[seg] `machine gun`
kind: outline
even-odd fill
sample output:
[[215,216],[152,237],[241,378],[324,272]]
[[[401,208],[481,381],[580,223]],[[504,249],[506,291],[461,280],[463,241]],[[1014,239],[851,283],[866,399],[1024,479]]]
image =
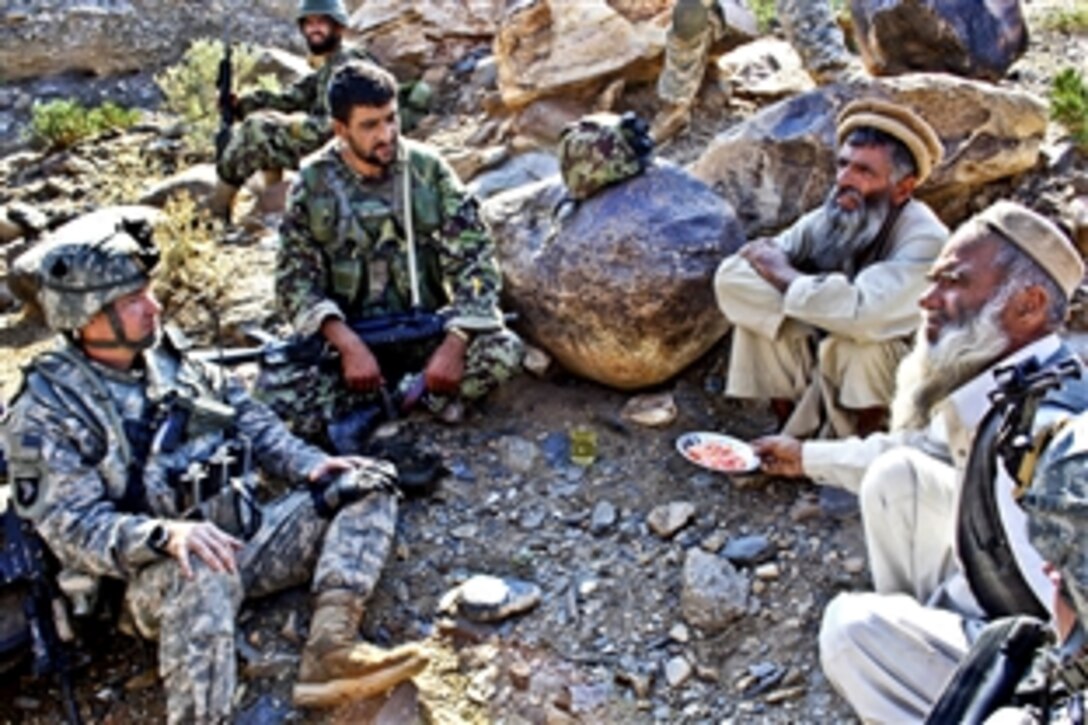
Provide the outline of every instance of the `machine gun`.
[[66,720],[77,725],[81,722],[72,684],[74,659],[57,626],[59,616],[67,627],[67,612],[63,598],[56,581],[48,550],[31,526],[16,513],[14,502],[9,500],[2,516],[0,562],[0,607],[14,606],[21,603],[22,613],[5,612],[0,619],[0,654],[5,656],[24,650],[28,645],[32,653],[32,671],[35,676],[54,675],[59,683]]
[[235,104],[232,87],[233,81],[232,54],[230,20],[228,13],[224,23],[224,29],[222,41],[223,47],[223,54],[218,66],[216,84],[220,122],[219,129],[215,137],[216,162],[220,161],[231,136],[231,128],[235,120]]

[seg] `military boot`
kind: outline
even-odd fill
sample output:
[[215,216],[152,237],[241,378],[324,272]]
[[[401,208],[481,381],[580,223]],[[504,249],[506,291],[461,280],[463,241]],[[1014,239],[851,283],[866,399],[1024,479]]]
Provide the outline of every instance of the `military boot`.
[[358,594],[344,590],[318,593],[308,639],[303,652],[298,681],[294,689],[295,705],[313,707],[332,706],[381,694],[420,673],[427,665],[427,657],[417,646],[408,645],[386,650],[358,639],[358,628],[364,613],[364,601]]

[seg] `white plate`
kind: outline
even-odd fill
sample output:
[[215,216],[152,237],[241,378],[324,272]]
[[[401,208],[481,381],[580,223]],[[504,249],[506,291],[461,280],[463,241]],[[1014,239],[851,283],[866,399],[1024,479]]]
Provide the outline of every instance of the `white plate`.
[[[716,472],[731,474],[740,474],[756,472],[760,467],[760,460],[751,446],[742,440],[726,435],[709,432],[692,432],[684,434],[677,439],[676,444],[677,449],[685,458],[699,466]],[[743,461],[743,466],[735,469],[725,469],[712,466],[708,463],[699,461],[693,456],[692,449],[705,444],[709,444],[727,447],[740,457]]]

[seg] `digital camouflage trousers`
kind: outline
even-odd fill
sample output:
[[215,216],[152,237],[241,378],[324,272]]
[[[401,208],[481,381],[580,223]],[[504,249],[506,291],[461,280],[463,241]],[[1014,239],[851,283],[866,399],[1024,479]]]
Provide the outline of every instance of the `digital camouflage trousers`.
[[267,110],[258,112],[246,118],[232,130],[231,138],[217,164],[217,173],[221,180],[234,186],[241,186],[250,176],[258,171],[269,169],[297,169],[302,158],[318,149],[332,137],[329,120],[302,113],[289,113]]
[[[338,360],[332,360],[320,365],[301,365],[287,364],[263,369],[257,385],[257,396],[274,410],[290,427],[295,434],[319,445],[325,443],[328,424],[360,408],[380,406],[382,402],[379,393],[359,393],[348,390],[343,384]],[[464,371],[458,397],[466,401],[478,400],[515,375],[519,371],[524,352],[524,344],[514,332],[505,329],[475,336],[467,348]],[[404,375],[421,371],[436,347],[437,343],[376,353],[388,386],[395,388]],[[436,413],[448,401],[437,396],[428,396],[426,405]]]
[[394,496],[376,492],[339,510],[330,521],[318,516],[309,492],[294,491],[264,507],[262,526],[238,555],[238,574],[216,573],[193,558],[194,577],[186,579],[175,561],[167,560],[143,568],[130,582],[125,593],[126,607],[141,635],[159,642],[159,668],[166,692],[169,723],[216,723],[229,721],[236,685],[235,620],[244,597],[258,597],[312,580],[312,590],[316,593],[339,589],[355,592],[363,599],[369,596],[377,582],[394,537],[397,510]]

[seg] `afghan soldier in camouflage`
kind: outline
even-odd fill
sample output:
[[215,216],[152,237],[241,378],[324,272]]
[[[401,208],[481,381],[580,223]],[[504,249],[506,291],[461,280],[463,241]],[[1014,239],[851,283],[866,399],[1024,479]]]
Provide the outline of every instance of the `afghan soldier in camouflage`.
[[[276,280],[277,303],[302,336],[320,334],[339,354],[339,369],[316,371],[288,365],[266,376],[265,399],[306,438],[320,440],[329,425],[360,406],[373,405],[383,384],[398,382],[390,373],[421,369],[431,408],[455,419],[461,403],[450,398],[478,399],[515,373],[524,349],[519,337],[505,328],[498,304],[501,280],[489,235],[478,217],[476,200],[467,195],[453,171],[431,147],[398,137],[398,111],[393,76],[370,63],[352,62],[341,67],[330,82],[329,99],[336,139],[305,163],[291,191],[281,228]],[[442,340],[398,351],[398,355],[377,357],[345,322],[408,310],[416,297],[423,311],[440,311],[446,319]]]
[[371,59],[362,49],[343,42],[343,34],[349,20],[343,0],[301,0],[296,16],[316,69],[280,93],[260,89],[237,98],[234,111],[243,121],[233,133],[217,163],[217,172],[221,182],[211,203],[213,211],[222,214],[226,213],[239,187],[256,171],[291,169],[297,168],[302,158],[321,147],[332,135],[325,91],[332,73],[350,59]]
[[[724,0],[677,0],[666,39],[665,66],[658,80],[658,95],[665,104],[653,122],[653,136],[659,144],[690,123],[690,107],[702,83],[711,47],[720,41],[725,34],[730,13],[736,14],[739,7]],[[817,83],[824,84],[845,80],[860,71],[860,65],[847,50],[840,30],[827,0],[777,0],[778,16],[791,43],[801,56],[805,67]]]
[[[20,514],[31,521],[65,570],[85,576],[121,579],[125,584],[125,610],[142,636],[157,639],[170,723],[228,721],[236,687],[235,617],[244,597],[262,595],[311,580],[317,600],[296,688],[321,686],[342,678],[379,680],[383,689],[420,671],[426,661],[410,646],[387,652],[357,641],[364,603],[374,587],[392,542],[395,524],[395,471],[389,463],[356,457],[331,457],[291,435],[273,413],[216,369],[194,363],[176,344],[159,336],[160,309],[148,286],[158,256],[148,228],[129,224],[115,230],[88,230],[91,241],[61,244],[43,257],[41,301],[48,324],[61,334],[56,349],[38,356],[1,427]],[[300,483],[299,488],[263,506],[248,493],[255,481],[249,461],[276,478]]]

